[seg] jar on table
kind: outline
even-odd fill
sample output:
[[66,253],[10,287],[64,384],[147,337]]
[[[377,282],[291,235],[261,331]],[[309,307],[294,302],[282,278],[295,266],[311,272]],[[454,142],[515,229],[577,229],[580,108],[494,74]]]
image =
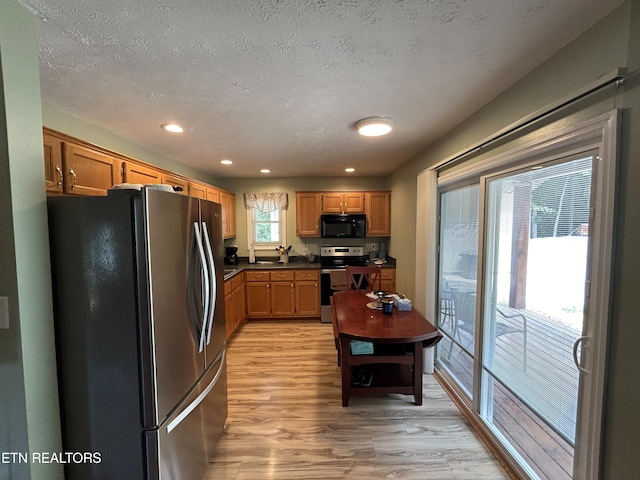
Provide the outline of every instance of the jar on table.
[[389,298],[385,297],[381,299],[382,309],[383,314],[388,315],[392,315],[394,303],[392,298]]

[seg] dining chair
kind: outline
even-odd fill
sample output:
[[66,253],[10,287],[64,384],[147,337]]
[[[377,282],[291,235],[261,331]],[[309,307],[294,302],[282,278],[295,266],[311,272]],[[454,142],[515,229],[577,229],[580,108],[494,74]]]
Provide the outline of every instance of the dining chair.
[[358,290],[362,289],[381,290],[381,266],[375,266],[359,267],[353,266],[346,266],[347,284],[350,290]]

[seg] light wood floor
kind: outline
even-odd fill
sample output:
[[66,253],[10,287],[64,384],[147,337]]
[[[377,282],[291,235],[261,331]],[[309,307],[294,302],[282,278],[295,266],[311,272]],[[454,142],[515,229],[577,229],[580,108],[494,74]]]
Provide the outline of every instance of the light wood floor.
[[391,395],[351,398],[348,408],[341,407],[340,373],[337,364],[331,325],[312,321],[248,322],[231,342],[227,352],[229,411],[226,433],[219,442],[215,458],[204,480],[329,479],[343,478],[375,480],[380,479],[497,480],[509,478],[431,374],[424,376],[423,406],[414,406],[411,396]]

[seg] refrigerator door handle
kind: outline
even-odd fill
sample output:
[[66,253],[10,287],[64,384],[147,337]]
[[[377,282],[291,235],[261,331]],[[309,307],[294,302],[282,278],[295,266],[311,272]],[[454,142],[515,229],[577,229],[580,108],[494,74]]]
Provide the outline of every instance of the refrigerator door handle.
[[208,318],[206,318],[206,345],[210,343],[212,329],[213,327],[214,315],[217,299],[217,289],[216,272],[213,253],[207,227],[207,225],[204,221],[202,225],[203,238],[209,265],[210,283],[209,281],[210,289],[210,303],[208,311]]
[[206,323],[209,315],[210,301],[210,276],[204,250],[202,237],[198,223],[194,221],[194,233],[196,240],[200,262],[201,272],[199,272],[201,276],[203,284],[202,289],[203,294],[202,303],[203,308],[202,317],[198,319],[201,326],[200,328],[199,341],[199,353],[204,350],[206,336]]
[[211,382],[207,386],[188,406],[183,409],[181,413],[168,424],[166,428],[166,432],[169,433],[179,425],[206,397],[215,386],[217,383],[222,372],[223,372],[226,353],[226,349],[223,349],[219,368]]
[[188,304],[191,317],[190,319],[192,326],[192,332],[194,336],[194,340],[199,344],[200,334],[199,316],[200,317],[201,306],[199,306],[199,297],[196,293],[196,272],[198,265],[196,249],[197,251],[197,241],[194,235],[189,255],[189,262],[187,278],[188,294]]

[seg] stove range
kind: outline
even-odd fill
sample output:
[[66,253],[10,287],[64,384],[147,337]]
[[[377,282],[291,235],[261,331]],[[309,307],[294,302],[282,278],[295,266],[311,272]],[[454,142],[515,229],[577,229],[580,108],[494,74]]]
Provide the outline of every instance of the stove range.
[[329,270],[344,269],[347,265],[352,266],[363,266],[367,264],[363,261],[364,247],[360,246],[323,246],[321,249],[320,259],[321,269],[321,273],[328,273]]
[[346,270],[346,266],[365,266],[366,264],[363,259],[364,251],[364,247],[360,246],[322,246],[320,252],[320,261],[321,267],[320,274],[321,323],[331,323],[330,298],[334,291],[331,286],[331,276],[332,272],[337,272]]

